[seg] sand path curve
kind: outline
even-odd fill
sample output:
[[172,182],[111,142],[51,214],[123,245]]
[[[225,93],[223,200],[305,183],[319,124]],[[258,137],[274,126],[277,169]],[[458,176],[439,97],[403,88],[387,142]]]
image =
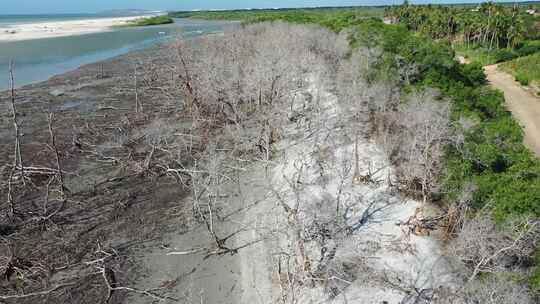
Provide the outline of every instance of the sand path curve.
[[522,87],[514,80],[512,76],[497,69],[497,65],[490,65],[483,68],[490,84],[504,93],[507,107],[517,119],[524,129],[524,143],[529,148],[538,156],[540,156],[540,98],[533,95]]

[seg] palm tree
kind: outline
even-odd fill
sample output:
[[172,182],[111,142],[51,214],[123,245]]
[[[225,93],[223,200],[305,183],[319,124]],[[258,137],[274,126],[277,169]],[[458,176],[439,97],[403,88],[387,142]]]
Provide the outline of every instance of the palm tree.
[[507,29],[506,40],[507,38],[507,47],[514,48],[521,42],[524,36],[524,20],[519,15],[515,15],[514,17],[510,19],[509,25]]
[[403,3],[405,4],[398,7],[394,7],[385,11],[386,15],[392,17],[395,21],[406,25],[408,29],[421,32],[429,36],[434,39],[447,39],[455,40],[458,35],[462,35],[462,40],[469,47],[471,43],[476,43],[484,46],[490,49],[502,47],[515,47],[523,37],[524,33],[524,22],[517,8],[509,8],[490,2],[481,4],[476,12],[465,8],[457,9],[448,7],[411,5],[407,2]]

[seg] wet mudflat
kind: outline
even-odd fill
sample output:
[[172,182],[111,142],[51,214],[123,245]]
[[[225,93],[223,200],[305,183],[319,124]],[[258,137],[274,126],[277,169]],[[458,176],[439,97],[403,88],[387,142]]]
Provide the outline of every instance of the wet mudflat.
[[[160,46],[88,65],[41,83],[26,86],[15,91],[15,99],[22,165],[13,170],[15,137],[12,115],[10,91],[0,93],[1,118],[0,123],[0,158],[2,178],[0,193],[2,197],[12,196],[11,202],[3,200],[1,222],[3,239],[0,253],[5,280],[1,284],[0,291],[6,301],[14,303],[35,303],[35,296],[16,297],[23,292],[48,291],[44,296],[61,302],[84,303],[99,303],[110,297],[110,303],[120,302],[126,294],[119,291],[108,292],[107,284],[129,285],[138,279],[137,252],[149,244],[155,245],[165,231],[182,229],[182,226],[168,227],[168,220],[177,217],[170,209],[176,207],[185,195],[185,189],[155,166],[153,160],[159,158],[163,152],[152,151],[147,139],[155,121],[183,120],[176,116],[173,104],[154,99],[148,89],[143,89],[146,78],[142,69],[137,71],[139,82],[136,96],[134,66],[159,52]],[[115,273],[114,278],[104,281],[104,273]],[[136,111],[136,99],[145,107]],[[8,212],[8,204],[13,206],[13,213]],[[55,140],[53,145],[51,133]]]

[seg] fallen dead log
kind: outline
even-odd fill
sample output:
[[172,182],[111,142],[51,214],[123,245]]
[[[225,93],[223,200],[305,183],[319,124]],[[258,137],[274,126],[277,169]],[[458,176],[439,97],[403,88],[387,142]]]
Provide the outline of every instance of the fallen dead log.
[[[75,174],[70,172],[64,171],[60,171],[57,169],[45,167],[41,167],[37,166],[35,167],[27,167],[21,168],[24,172],[24,176],[33,175],[38,175],[53,176],[59,174],[59,173],[71,175]],[[16,173],[12,178],[17,179],[21,177],[21,173]],[[20,167],[16,168],[21,169]]]
[[417,208],[413,216],[409,217],[408,221],[402,222],[398,222],[397,225],[401,227],[402,230],[407,238],[412,234],[420,236],[423,235],[430,235],[431,231],[438,229],[441,225],[440,224],[443,220],[445,216],[435,216],[437,217],[424,216],[421,208]]

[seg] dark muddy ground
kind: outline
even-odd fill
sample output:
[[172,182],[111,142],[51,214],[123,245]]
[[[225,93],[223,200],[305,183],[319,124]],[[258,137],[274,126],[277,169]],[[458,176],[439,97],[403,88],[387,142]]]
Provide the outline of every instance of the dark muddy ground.
[[[165,136],[183,132],[182,123],[188,122],[177,109],[176,101],[167,99],[155,88],[151,88],[151,78],[140,64],[137,73],[138,97],[143,106],[143,111],[135,112],[135,62],[141,63],[163,51],[164,47],[157,47],[146,51],[133,53],[86,66],[44,82],[27,86],[16,90],[17,115],[21,129],[21,146],[23,170],[13,168],[15,138],[11,115],[10,92],[0,92],[0,171],[1,175],[0,192],[1,201],[0,232],[0,302],[14,303],[120,303],[131,292],[147,297],[149,301],[158,300],[171,286],[165,282],[155,282],[155,290],[147,291],[114,289],[132,285],[145,271],[136,262],[138,253],[150,243],[155,247],[162,233],[183,230],[178,220],[183,208],[181,201],[186,194],[178,180],[166,174],[163,164],[167,164],[171,152],[152,148],[156,136],[162,136],[163,122],[176,121],[174,129],[168,128]],[[59,153],[60,173],[51,141],[48,119],[50,113],[54,114],[52,127]],[[8,195],[11,174],[11,193],[13,198],[14,214],[10,212]],[[172,228],[166,222],[173,217],[177,220]]]

